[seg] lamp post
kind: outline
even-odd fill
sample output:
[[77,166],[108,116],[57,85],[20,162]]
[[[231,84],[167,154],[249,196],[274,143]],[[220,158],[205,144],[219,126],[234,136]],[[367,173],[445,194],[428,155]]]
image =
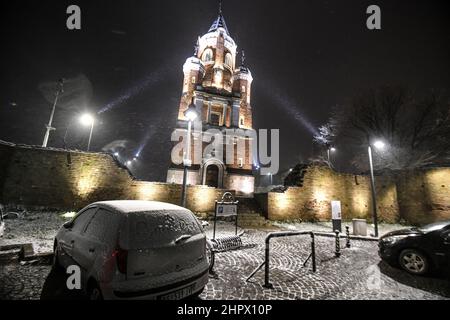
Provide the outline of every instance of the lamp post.
[[184,114],[188,121],[188,126],[185,150],[183,161],[184,170],[183,173],[182,198],[182,206],[186,208],[186,203],[187,179],[188,167],[192,166],[191,153],[191,140],[192,122],[196,120],[198,116],[198,113],[195,106],[192,101],[188,108],[184,113]]
[[51,131],[56,129],[52,126],[52,124],[53,120],[57,102],[60,94],[64,92],[63,86],[64,84],[64,79],[60,79],[58,83],[59,87],[55,94],[55,98],[50,117],[48,124],[46,126],[46,133],[45,133],[43,142],[42,147],[47,147],[48,142],[50,134]]
[[92,138],[95,119],[92,115],[88,114],[83,114],[80,118],[80,123],[85,126],[90,126],[90,130],[87,148],[87,151],[90,151],[90,147]]
[[328,146],[327,147],[327,152],[328,164],[330,168],[332,168],[331,157],[331,153],[332,153],[336,152],[336,148]]
[[[374,225],[374,234],[377,238],[379,234],[378,229],[378,216],[377,212],[376,191],[374,175],[373,162],[372,147],[370,143],[369,144],[368,148],[369,164],[370,168],[371,190],[372,202],[372,206]],[[383,149],[386,145],[381,141],[376,141],[373,145],[375,148],[379,149]]]

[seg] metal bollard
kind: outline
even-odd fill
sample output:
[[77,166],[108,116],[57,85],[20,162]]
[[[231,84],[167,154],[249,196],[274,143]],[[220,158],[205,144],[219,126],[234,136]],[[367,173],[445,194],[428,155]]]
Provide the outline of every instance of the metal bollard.
[[270,282],[269,274],[270,272],[270,246],[269,239],[266,240],[265,257],[265,282],[263,286],[264,287],[268,289],[272,289],[273,287],[271,283]]
[[346,228],[346,247],[349,248],[351,247],[350,239],[350,235],[349,226],[344,227]]
[[315,237],[314,233],[311,232],[311,249],[312,263],[312,267],[314,274],[316,271],[316,263],[315,246]]
[[336,230],[335,233],[336,236],[335,241],[336,239],[335,255],[336,257],[340,257],[341,254],[340,249],[340,232]]

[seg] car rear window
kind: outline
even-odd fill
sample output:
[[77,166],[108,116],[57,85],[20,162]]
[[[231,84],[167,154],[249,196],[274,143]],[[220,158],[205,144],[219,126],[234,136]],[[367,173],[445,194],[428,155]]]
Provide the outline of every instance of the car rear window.
[[189,235],[193,236],[202,232],[202,231],[195,216],[190,211],[175,210],[171,211],[145,212],[129,214],[130,232],[130,245],[132,249],[145,248],[152,248],[164,246],[172,242],[182,235]]
[[120,215],[113,213],[102,208],[99,208],[95,215],[90,221],[86,228],[85,234],[90,237],[95,239],[105,244],[114,246],[117,241],[117,233],[120,221]]

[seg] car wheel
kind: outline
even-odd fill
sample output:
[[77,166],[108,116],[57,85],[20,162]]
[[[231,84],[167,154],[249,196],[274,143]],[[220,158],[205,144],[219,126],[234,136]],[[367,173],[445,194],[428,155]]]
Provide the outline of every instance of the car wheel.
[[422,253],[416,250],[412,249],[408,249],[401,252],[399,258],[399,263],[402,268],[408,272],[412,274],[418,275],[422,275],[426,274],[429,270],[429,262],[426,256]]
[[205,288],[204,286],[202,289],[191,296],[191,298],[197,299],[203,292]]
[[96,282],[93,281],[89,283],[88,290],[88,296],[89,300],[103,300],[103,296],[99,287]]

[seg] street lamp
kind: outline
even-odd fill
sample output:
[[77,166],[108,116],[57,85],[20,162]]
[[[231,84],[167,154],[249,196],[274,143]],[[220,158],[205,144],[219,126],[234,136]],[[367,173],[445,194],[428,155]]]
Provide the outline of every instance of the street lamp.
[[192,166],[191,153],[191,140],[192,122],[196,120],[199,115],[194,104],[192,99],[192,101],[188,108],[184,113],[184,115],[188,121],[188,126],[185,150],[183,161],[184,170],[183,173],[182,199],[182,206],[186,208],[186,190],[188,167]]
[[60,94],[64,92],[63,86],[64,84],[64,79],[60,79],[58,83],[59,87],[55,94],[55,98],[50,117],[48,124],[46,126],[46,131],[43,142],[42,147],[47,147],[49,137],[52,130],[56,130],[52,125],[53,120],[56,107],[58,99]]
[[327,152],[328,164],[330,168],[332,168],[331,157],[331,153],[332,153],[336,152],[336,148],[334,147],[327,146]]
[[93,116],[89,114],[83,114],[80,118],[80,123],[84,126],[90,126],[90,131],[87,149],[88,152],[90,149],[91,141],[92,139],[93,131],[95,120]]
[[267,174],[270,176],[270,186],[272,186],[273,182],[273,174],[271,173]]
[[[377,211],[376,192],[374,175],[373,162],[372,147],[370,143],[369,142],[368,149],[370,171],[371,187],[372,205],[373,214],[375,237],[378,237],[379,234],[378,229],[378,218]],[[385,148],[385,143],[382,141],[378,140],[373,143],[373,146],[377,149],[381,150]]]

